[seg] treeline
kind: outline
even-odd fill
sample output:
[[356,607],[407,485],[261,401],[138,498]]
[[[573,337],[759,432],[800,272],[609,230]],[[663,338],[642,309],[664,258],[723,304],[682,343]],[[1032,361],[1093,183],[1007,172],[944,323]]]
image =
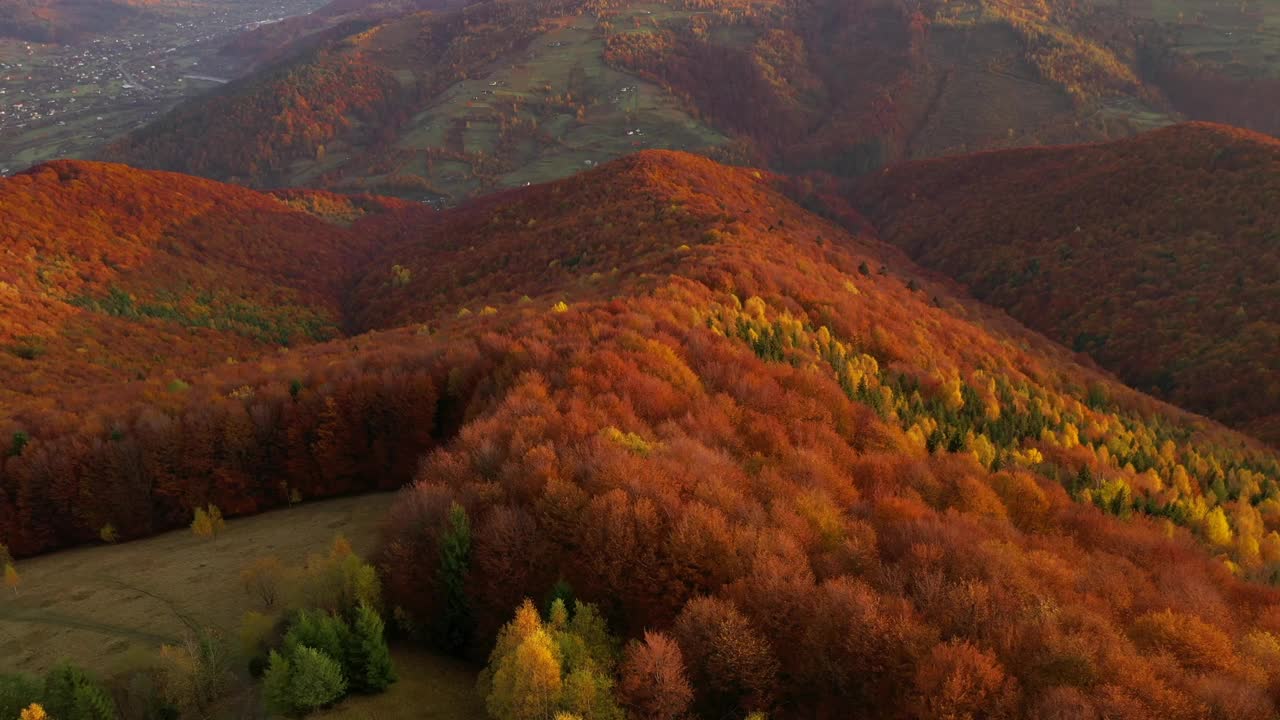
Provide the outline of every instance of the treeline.
[[0,532],[15,555],[27,555],[97,540],[107,524],[120,539],[136,538],[188,524],[193,508],[213,504],[230,514],[254,513],[303,499],[398,487],[412,477],[420,453],[433,445],[440,391],[447,384],[447,371],[406,348],[383,355],[363,354],[342,361],[343,349],[334,348],[328,365],[222,374],[216,385],[199,377],[189,385],[163,387],[158,381],[123,390],[122,396],[103,393],[96,398],[96,409],[85,416],[41,410],[38,405],[6,416],[4,459],[0,474]]

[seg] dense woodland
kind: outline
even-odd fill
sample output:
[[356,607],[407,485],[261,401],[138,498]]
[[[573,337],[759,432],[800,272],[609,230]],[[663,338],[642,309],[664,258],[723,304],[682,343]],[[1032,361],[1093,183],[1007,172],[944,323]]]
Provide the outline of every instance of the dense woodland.
[[[323,160],[325,144],[341,133],[368,127],[367,143],[377,143],[379,126],[396,123],[401,87],[391,74],[358,58],[320,49],[301,60],[291,60],[262,77],[254,76],[241,84],[233,84],[192,104],[181,106],[128,141],[129,149],[144,165],[148,156],[167,158],[161,164],[168,169],[214,177],[253,181],[278,179],[289,161],[302,157]],[[187,132],[200,132],[200,143],[187,143]],[[108,154],[127,152],[121,147]],[[175,135],[173,128],[184,129]]]
[[[612,634],[643,643],[629,651],[618,691],[634,709],[654,700],[635,691],[642,673],[684,674],[698,716],[895,717],[1271,718],[1279,699],[1280,593],[1267,586],[1280,564],[1280,462],[1271,450],[1212,423],[1138,394],[999,314],[954,293],[866,231],[853,235],[790,201],[774,176],[676,153],[644,153],[559,183],[500,194],[452,211],[316,195],[282,200],[195,180],[168,198],[284,217],[318,238],[327,227],[337,253],[368,247],[344,261],[281,244],[201,240],[224,225],[186,224],[181,243],[118,211],[74,253],[106,252],[133,234],[129,276],[139,289],[172,273],[171,253],[208,267],[250,256],[261,275],[338,312],[345,338],[259,350],[255,358],[126,383],[85,382],[6,401],[1,419],[0,533],[17,557],[99,539],[107,525],[124,540],[189,523],[194,509],[213,504],[231,516],[316,497],[408,484],[391,516],[378,562],[397,621],[457,653],[483,658],[524,597],[543,598],[559,584],[596,608]],[[47,184],[51,198],[118,181],[164,196],[175,176],[66,162],[3,181],[2,191]],[[540,629],[525,611],[493,649],[492,701],[502,714],[505,653],[530,638],[577,632],[553,613]],[[30,369],[56,375],[68,361],[55,352],[24,360]],[[38,267],[13,266],[20,296],[39,285]],[[158,332],[150,317],[108,314],[145,335]],[[468,552],[458,553],[459,511],[470,528]],[[5,236],[26,231],[8,202]],[[67,279],[69,295],[104,286]]]
[[294,191],[282,194],[285,201],[204,180],[166,173],[142,173],[120,166],[57,162],[0,182],[0,232],[7,260],[0,271],[0,370],[6,379],[0,391],[0,404],[22,396],[53,397],[69,386],[160,377],[169,382],[185,371],[252,357],[274,348],[336,337],[343,332],[341,300],[347,269],[369,246],[343,228],[316,216],[350,220],[398,202]]
[[1269,137],[1217,126],[1191,124],[1108,145],[1003,152],[913,164],[887,170],[860,183],[850,197],[880,225],[885,239],[903,248],[916,259],[965,283],[977,297],[1008,310],[1013,316],[1078,351],[1089,353],[1136,387],[1226,422],[1273,443],[1280,443],[1280,296],[1280,222],[1273,209],[1280,187],[1280,143]]

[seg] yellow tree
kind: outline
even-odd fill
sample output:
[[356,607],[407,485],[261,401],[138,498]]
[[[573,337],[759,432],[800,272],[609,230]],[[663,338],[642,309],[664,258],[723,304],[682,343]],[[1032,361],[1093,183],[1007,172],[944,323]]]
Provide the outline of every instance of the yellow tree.
[[1227,519],[1221,507],[1216,507],[1205,517],[1204,524],[1205,536],[1212,544],[1225,547],[1231,545],[1233,534]]
[[20,715],[19,720],[49,720],[49,717],[41,705],[33,702],[30,706],[22,710]]
[[554,641],[544,629],[539,628],[523,640],[510,655],[502,658],[493,674],[492,689],[486,701],[487,710],[498,720],[545,720],[552,717],[559,704],[562,690],[562,667]]
[[501,629],[490,657],[489,665],[481,675],[481,686],[489,713],[498,720],[550,720],[559,703],[562,687],[562,665],[557,646],[531,601],[526,600],[517,611],[514,618]]
[[210,503],[206,508],[196,508],[191,528],[194,534],[199,537],[206,538],[213,537],[225,529],[225,521],[219,508]]
[[6,563],[4,569],[4,580],[5,586],[11,589],[16,596],[21,582],[21,578],[15,567],[12,563]]

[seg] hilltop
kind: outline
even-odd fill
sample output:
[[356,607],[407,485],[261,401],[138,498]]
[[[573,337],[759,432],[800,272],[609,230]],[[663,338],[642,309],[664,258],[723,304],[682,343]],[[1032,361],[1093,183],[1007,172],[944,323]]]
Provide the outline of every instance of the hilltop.
[[888,169],[862,181],[850,196],[877,224],[886,240],[901,247],[920,263],[958,279],[977,296],[1077,351],[1089,353],[1132,385],[1194,411],[1204,413],[1275,444],[1280,442],[1280,286],[1280,223],[1272,209],[1280,187],[1280,143],[1273,138],[1223,126],[1186,124],[1111,144],[998,152],[921,162]]

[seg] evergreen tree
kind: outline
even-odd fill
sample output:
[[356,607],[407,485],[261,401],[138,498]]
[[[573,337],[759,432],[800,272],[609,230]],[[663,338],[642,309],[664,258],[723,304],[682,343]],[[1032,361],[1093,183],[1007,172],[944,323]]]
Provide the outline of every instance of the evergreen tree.
[[324,653],[306,646],[299,646],[290,657],[291,671],[289,677],[289,694],[290,703],[297,712],[310,712],[330,704],[343,696],[346,692],[347,684],[340,666],[338,662]]
[[544,600],[544,604],[548,617],[550,617],[552,609],[557,601],[561,602],[565,608],[573,607],[575,603],[575,598],[572,587],[566,580],[560,579],[554,584]]
[[73,696],[73,709],[71,717],[75,720],[114,720],[118,717],[114,702],[108,693],[101,686],[90,683],[79,685],[75,690]]
[[442,602],[436,630],[437,642],[443,649],[453,653],[461,653],[470,642],[474,626],[471,610],[465,587],[470,567],[471,545],[471,531],[468,517],[464,509],[455,502],[450,509],[447,528],[441,539],[440,552],[440,566],[437,576],[437,580]]
[[268,667],[263,677],[263,695],[268,709],[272,712],[278,714],[292,714],[294,710],[290,694],[291,664],[287,658],[273,649],[269,656]]
[[299,647],[306,646],[320,652],[337,661],[341,661],[346,656],[347,640],[350,630],[343,619],[320,610],[301,610],[297,615],[286,634],[283,643],[285,654],[291,657]]
[[90,683],[88,676],[80,669],[69,664],[63,664],[53,668],[46,674],[43,698],[43,706],[47,713],[54,718],[71,720],[74,716],[76,691],[79,687]]
[[37,678],[21,674],[5,674],[0,676],[0,718],[8,719],[17,717],[23,709],[41,700],[41,685]]
[[113,700],[108,693],[82,670],[69,664],[54,667],[45,677],[43,706],[50,717],[60,720],[115,720],[118,716]]
[[385,637],[385,625],[379,614],[366,604],[362,604],[355,610],[355,619],[348,637],[348,646],[346,658],[347,673],[352,690],[364,693],[376,693],[384,690],[397,679]]

